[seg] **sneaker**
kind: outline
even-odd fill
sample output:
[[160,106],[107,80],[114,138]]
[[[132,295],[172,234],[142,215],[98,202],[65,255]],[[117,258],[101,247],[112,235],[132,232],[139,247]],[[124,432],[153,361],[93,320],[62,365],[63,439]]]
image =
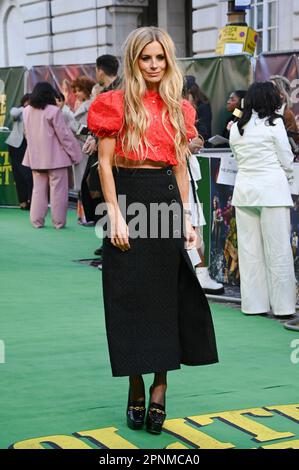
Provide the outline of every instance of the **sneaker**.
[[289,330],[295,331],[299,331],[299,317],[297,314],[296,317],[291,320],[287,321],[284,325],[284,329],[285,328]]
[[209,294],[220,295],[224,293],[224,289],[223,284],[217,282],[211,278],[207,267],[198,267],[200,268],[196,268],[196,274],[201,286],[205,293]]

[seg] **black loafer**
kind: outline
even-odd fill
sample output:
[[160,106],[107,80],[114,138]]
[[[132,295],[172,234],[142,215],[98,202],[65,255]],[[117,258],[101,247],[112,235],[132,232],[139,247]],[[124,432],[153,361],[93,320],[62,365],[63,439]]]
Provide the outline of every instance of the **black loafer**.
[[130,389],[129,391],[127,409],[127,423],[128,427],[134,430],[137,430],[142,428],[144,423],[146,408],[145,407],[145,401],[134,401],[130,400]]
[[[160,434],[166,417],[165,406],[162,405],[154,402],[150,402],[147,413],[146,420],[146,428],[147,432],[154,434]],[[152,386],[150,388],[150,395],[151,397]]]
[[146,420],[146,430],[151,433],[154,434],[160,434],[162,430],[163,424],[165,420],[166,416],[165,410],[165,406],[152,402],[148,410]]

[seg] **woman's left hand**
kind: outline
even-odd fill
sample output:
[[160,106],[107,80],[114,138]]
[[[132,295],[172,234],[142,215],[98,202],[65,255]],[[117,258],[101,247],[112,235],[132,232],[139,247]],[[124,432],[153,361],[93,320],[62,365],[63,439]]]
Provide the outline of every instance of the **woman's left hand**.
[[97,142],[95,138],[89,135],[86,140],[82,148],[82,152],[88,155],[91,155],[96,152],[97,148]]
[[190,143],[189,144],[189,149],[192,154],[195,154],[199,152],[202,148],[204,144],[204,142],[201,138],[197,137],[193,139],[192,139]]
[[197,235],[195,230],[194,227],[193,227],[190,219],[189,216],[187,216],[185,222],[185,226],[186,234],[185,232],[186,245],[186,249],[189,250],[197,247]]

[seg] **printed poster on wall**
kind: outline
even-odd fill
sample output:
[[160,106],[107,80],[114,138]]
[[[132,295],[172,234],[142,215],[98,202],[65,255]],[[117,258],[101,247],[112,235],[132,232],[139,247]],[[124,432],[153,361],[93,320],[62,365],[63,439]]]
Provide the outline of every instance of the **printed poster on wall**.
[[[232,180],[230,175],[225,172],[221,174],[220,170],[222,165],[222,170],[228,168],[226,160],[231,157],[225,157],[221,158],[211,158],[211,240],[210,271],[213,278],[220,282],[232,287],[236,287],[235,292],[235,296],[239,296],[239,291],[240,277],[238,263],[238,253],[237,234],[235,210],[231,203],[234,186],[229,184]],[[234,293],[230,291],[230,295],[234,295]],[[228,293],[226,288],[226,295]]]

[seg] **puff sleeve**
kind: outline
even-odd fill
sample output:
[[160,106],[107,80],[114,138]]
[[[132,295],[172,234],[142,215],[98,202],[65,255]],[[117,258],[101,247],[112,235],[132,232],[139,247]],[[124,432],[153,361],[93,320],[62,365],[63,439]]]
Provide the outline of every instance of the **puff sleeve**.
[[101,93],[92,103],[89,109],[87,120],[88,129],[95,135],[99,137],[116,137],[122,126],[124,114],[124,107],[123,90],[113,90],[107,92]]
[[187,138],[190,140],[194,138],[198,135],[195,125],[196,115],[196,111],[195,109],[190,102],[184,99],[183,101],[182,99],[182,109],[185,121],[186,130],[187,134]]

